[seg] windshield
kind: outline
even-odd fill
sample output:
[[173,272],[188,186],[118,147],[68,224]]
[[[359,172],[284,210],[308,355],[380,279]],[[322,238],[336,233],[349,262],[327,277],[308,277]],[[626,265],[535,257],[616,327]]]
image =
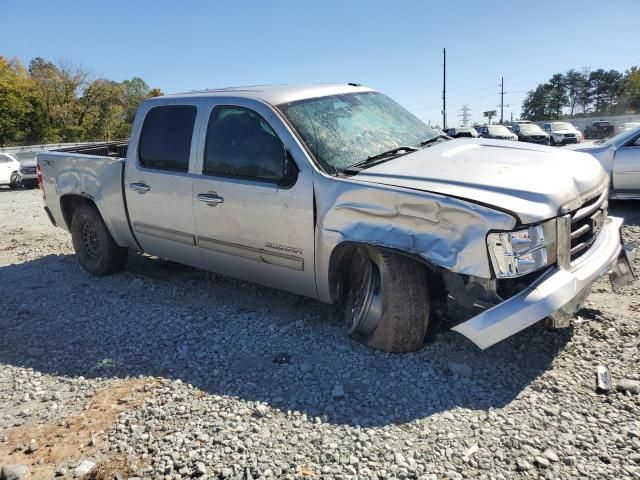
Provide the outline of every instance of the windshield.
[[511,135],[511,133],[506,127],[498,125],[494,126],[493,125],[488,127],[488,130],[490,134],[495,135]]
[[538,133],[543,133],[541,129],[538,125],[534,124],[520,124],[519,127],[520,131],[527,133],[537,134]]
[[400,146],[414,146],[429,138],[436,137],[439,133],[389,98],[377,92],[362,92],[307,99],[277,106],[291,123],[309,149],[320,163],[342,170],[349,166],[373,156]]
[[575,127],[571,124],[564,122],[559,122],[551,124],[554,131],[565,130],[575,130]]

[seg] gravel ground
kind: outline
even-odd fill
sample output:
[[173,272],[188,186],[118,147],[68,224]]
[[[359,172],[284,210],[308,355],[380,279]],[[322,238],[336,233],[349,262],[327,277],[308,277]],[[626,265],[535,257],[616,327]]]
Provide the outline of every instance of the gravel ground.
[[[557,478],[640,479],[640,394],[629,391],[595,392],[596,365],[608,364],[616,385],[633,391],[640,380],[639,354],[638,283],[615,295],[605,280],[597,283],[587,305],[567,329],[553,330],[535,326],[483,352],[455,332],[443,332],[416,354],[394,355],[376,352],[349,340],[343,335],[340,310],[309,299],[193,269],[177,269],[152,257],[134,256],[124,272],[104,279],[86,275],[73,257],[69,234],[48,224],[39,191],[0,191],[0,464],[25,464],[36,478],[71,477],[82,460],[98,463],[92,478],[114,478],[114,473],[145,478],[422,478],[426,479],[497,478]],[[634,202],[613,205],[612,213],[626,217],[625,239],[640,246],[640,205]]]

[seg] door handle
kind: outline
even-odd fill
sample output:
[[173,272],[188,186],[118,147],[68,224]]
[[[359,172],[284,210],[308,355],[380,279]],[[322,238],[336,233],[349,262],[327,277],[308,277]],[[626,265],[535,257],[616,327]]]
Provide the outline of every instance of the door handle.
[[202,193],[197,195],[197,199],[200,201],[207,203],[208,206],[215,206],[224,202],[224,198],[219,196],[215,193]]
[[150,188],[147,184],[140,182],[129,183],[129,187],[134,190],[141,194],[143,194],[150,190]]

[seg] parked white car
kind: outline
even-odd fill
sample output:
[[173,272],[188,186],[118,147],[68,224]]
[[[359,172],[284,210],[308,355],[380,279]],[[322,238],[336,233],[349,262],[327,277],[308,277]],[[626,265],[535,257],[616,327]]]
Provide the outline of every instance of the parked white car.
[[596,144],[571,149],[590,154],[598,160],[610,176],[611,182],[609,197],[613,199],[640,199],[640,126],[635,129],[623,132],[611,138]]
[[0,153],[0,185],[7,185],[11,188],[18,188],[21,186],[20,177],[20,170],[21,166],[17,159],[13,155]]
[[580,143],[583,137],[582,133],[574,126],[570,123],[566,122],[551,122],[543,124],[543,129],[550,137],[550,145],[563,145],[571,143]]

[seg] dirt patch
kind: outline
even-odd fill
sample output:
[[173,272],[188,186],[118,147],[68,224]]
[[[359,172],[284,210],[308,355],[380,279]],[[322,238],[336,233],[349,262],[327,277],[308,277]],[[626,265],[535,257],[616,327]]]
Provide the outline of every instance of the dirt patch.
[[[140,406],[151,393],[156,380],[145,378],[120,381],[109,387],[97,390],[81,414],[59,418],[54,422],[46,424],[27,424],[8,431],[8,441],[0,447],[0,464],[24,464],[30,466],[32,478],[52,478],[55,470],[59,465],[94,457],[98,453],[105,434],[113,428],[120,413]],[[119,465],[119,460],[101,462],[98,466],[101,470],[107,472]],[[31,451],[30,446],[32,440],[36,440],[38,449]]]

